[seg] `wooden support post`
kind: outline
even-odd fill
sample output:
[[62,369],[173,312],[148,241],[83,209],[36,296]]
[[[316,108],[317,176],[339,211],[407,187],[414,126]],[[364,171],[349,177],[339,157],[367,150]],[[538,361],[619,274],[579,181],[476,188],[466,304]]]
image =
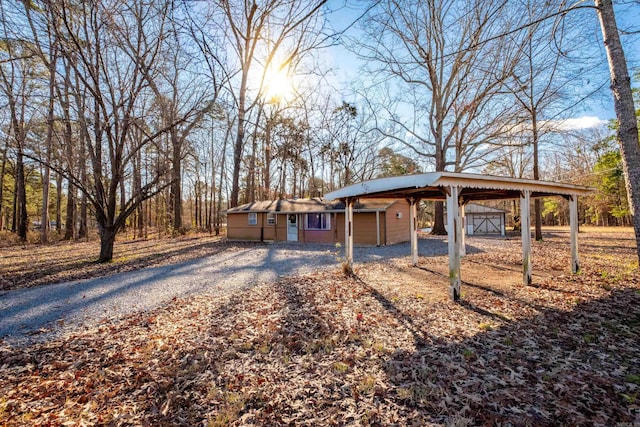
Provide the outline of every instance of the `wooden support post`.
[[447,223],[448,245],[449,267],[449,274],[450,284],[449,293],[452,300],[457,301],[460,297],[460,286],[461,282],[460,273],[460,221],[458,195],[458,187],[451,186],[446,198],[447,208]]
[[380,219],[380,211],[376,211],[376,241],[377,246],[380,246],[381,244],[381,238]]
[[573,195],[569,197],[570,213],[570,231],[571,253],[571,262],[572,272],[576,273],[580,270],[578,248],[578,216],[577,195]]
[[411,197],[410,202],[410,240],[411,248],[412,266],[417,266],[418,262],[418,255],[417,232],[417,203],[415,199]]
[[461,232],[460,239],[460,256],[462,257],[466,256],[466,222],[465,207],[464,203],[460,205],[459,215],[460,217],[460,228]]
[[530,211],[530,190],[524,190],[521,194],[520,200],[521,232],[523,259],[523,281],[524,285],[529,285],[532,283],[531,248]]
[[353,264],[353,198],[346,198],[345,203],[345,260],[349,268],[351,268]]

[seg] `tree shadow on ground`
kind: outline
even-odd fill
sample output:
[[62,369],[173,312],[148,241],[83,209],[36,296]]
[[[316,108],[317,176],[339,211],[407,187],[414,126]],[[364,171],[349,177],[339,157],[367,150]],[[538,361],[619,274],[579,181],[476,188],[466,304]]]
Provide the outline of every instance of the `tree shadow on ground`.
[[7,290],[39,286],[103,276],[129,271],[133,271],[157,265],[164,262],[168,259],[175,258],[177,263],[209,256],[215,255],[229,249],[230,245],[221,241],[216,241],[189,245],[185,247],[174,248],[137,257],[134,250],[133,255],[128,255],[131,251],[117,250],[113,262],[99,264],[92,260],[75,260],[78,256],[68,257],[52,254],[49,262],[39,263],[32,269],[33,265],[12,273],[10,281],[2,283],[2,290]]
[[[406,327],[414,336],[415,351],[396,350],[385,363],[384,368],[390,382],[395,385],[406,411],[431,422],[462,425],[612,425],[617,422],[631,423],[640,421],[640,408],[636,402],[640,389],[640,368],[637,363],[640,358],[640,295],[636,289],[624,289],[613,292],[610,297],[579,305],[572,311],[544,310],[537,316],[504,324],[494,329],[489,327],[460,342],[452,342],[437,337],[375,290],[369,287],[374,296],[388,312]],[[496,314],[476,306],[470,301],[463,301],[458,305],[460,310],[470,310],[487,319],[494,318]]]

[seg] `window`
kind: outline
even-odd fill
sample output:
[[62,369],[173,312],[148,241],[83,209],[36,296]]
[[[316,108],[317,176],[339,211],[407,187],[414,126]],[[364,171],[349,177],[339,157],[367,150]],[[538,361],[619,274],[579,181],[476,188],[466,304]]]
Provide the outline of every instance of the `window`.
[[267,212],[267,225],[276,225],[276,215],[273,213],[269,212],[268,214]]
[[248,216],[248,224],[251,225],[257,225],[257,213],[253,212],[255,213],[249,213]]
[[331,230],[330,218],[330,214],[326,213],[311,213],[306,215],[306,228],[309,230]]

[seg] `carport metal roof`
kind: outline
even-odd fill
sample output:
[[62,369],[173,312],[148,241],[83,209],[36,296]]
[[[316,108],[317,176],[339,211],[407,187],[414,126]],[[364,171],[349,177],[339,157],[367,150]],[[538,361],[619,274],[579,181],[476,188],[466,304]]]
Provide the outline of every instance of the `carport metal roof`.
[[573,272],[577,272],[579,267],[577,233],[578,229],[577,197],[595,191],[591,188],[570,184],[553,182],[476,174],[444,172],[429,173],[376,179],[347,186],[324,195],[327,200],[339,199],[345,201],[345,257],[349,265],[353,260],[353,205],[356,200],[370,198],[406,198],[410,203],[411,220],[410,225],[412,262],[414,266],[418,264],[417,241],[417,202],[421,199],[446,200],[449,262],[450,294],[453,300],[458,300],[460,293],[460,257],[465,255],[465,244],[463,220],[464,216],[464,207],[467,202],[479,200],[520,199],[523,260],[523,283],[530,284],[532,279],[531,258],[530,198],[554,196],[561,196],[569,199],[570,215],[571,267]]
[[459,196],[465,201],[483,200],[518,199],[523,191],[530,191],[530,197],[567,196],[575,196],[587,194],[595,190],[587,187],[570,184],[496,176],[464,173],[440,172],[432,172],[421,174],[381,178],[350,185],[329,193],[325,195],[325,199],[331,200],[351,197],[362,198],[408,198],[413,197],[419,199],[444,200],[446,196],[444,188],[455,186],[460,188]]

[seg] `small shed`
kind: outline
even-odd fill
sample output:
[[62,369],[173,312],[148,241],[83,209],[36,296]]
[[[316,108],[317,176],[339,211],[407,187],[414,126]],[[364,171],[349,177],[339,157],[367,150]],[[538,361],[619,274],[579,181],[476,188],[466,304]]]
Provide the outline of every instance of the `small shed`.
[[467,235],[471,236],[476,235],[496,235],[505,236],[506,218],[506,211],[504,210],[491,207],[474,203],[469,203],[464,206],[465,227]]

